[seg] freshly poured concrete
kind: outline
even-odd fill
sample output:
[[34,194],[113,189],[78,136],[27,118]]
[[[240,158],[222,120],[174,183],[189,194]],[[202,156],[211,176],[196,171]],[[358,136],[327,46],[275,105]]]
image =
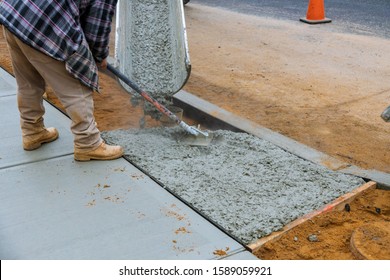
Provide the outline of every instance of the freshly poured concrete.
[[376,170],[369,170],[344,162],[312,148],[283,135],[244,118],[238,116],[192,94],[182,90],[174,95],[174,103],[185,110],[193,120],[197,120],[202,123],[206,123],[213,127],[226,127],[230,130],[235,131],[245,132],[268,141],[285,150],[300,157],[315,163],[340,172],[368,179],[378,183],[378,188],[390,189],[390,174]]
[[[179,91],[184,85],[190,74],[191,67],[189,57],[183,5],[182,0],[135,0],[131,1],[120,1],[118,5],[116,27],[115,57],[118,68],[127,77],[139,87],[165,106],[170,105],[173,94]],[[143,102],[145,116],[148,115],[155,119],[160,119],[161,113],[148,102]],[[125,89],[134,93],[132,101],[136,103],[143,101],[141,96],[136,93],[129,86],[122,82]]]
[[117,19],[117,32],[115,56],[118,61],[119,67],[122,72],[141,87],[156,98],[169,98],[183,86],[189,75],[190,67],[183,10],[181,0],[134,0],[132,1],[120,1],[118,6]]
[[243,133],[236,133],[228,131],[215,131],[215,141],[208,147],[196,147],[188,146],[179,142],[185,134],[181,128],[157,128],[138,130],[118,130],[104,133],[104,139],[125,146],[125,157],[162,183],[165,187],[169,189],[236,238],[247,244],[280,229],[289,222],[320,207],[338,197],[365,183],[361,178],[332,171],[296,156],[262,139]]

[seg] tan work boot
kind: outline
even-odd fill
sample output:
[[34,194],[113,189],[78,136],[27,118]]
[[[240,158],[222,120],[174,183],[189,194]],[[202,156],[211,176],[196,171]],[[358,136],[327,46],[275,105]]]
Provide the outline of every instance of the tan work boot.
[[46,128],[41,132],[32,135],[24,136],[23,137],[23,149],[29,151],[34,150],[40,147],[44,143],[48,143],[53,141],[57,139],[59,135],[59,134],[56,128],[52,127],[48,128]]
[[123,148],[120,146],[114,146],[108,145],[103,142],[102,143],[98,148],[94,149],[96,150],[88,151],[78,150],[76,147],[74,151],[74,156],[75,160],[79,161],[100,160],[111,160],[116,159],[122,156],[123,154]]

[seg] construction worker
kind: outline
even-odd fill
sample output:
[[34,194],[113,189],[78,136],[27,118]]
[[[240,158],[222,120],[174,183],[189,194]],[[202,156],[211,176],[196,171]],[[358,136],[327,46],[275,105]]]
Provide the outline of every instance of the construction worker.
[[18,88],[17,96],[24,150],[33,150],[39,148],[42,144],[56,140],[59,132],[54,128],[45,128],[43,118],[45,111],[43,101],[46,85],[50,85],[71,119],[71,130],[74,136],[74,158],[79,161],[116,159],[123,155],[123,149],[119,146],[112,146],[105,144],[96,125],[93,113],[94,107],[92,93],[99,90],[98,79],[98,67],[106,68],[109,51],[108,47],[112,20],[117,0],[0,0],[0,22],[4,28],[4,33],[11,56],[14,73]]

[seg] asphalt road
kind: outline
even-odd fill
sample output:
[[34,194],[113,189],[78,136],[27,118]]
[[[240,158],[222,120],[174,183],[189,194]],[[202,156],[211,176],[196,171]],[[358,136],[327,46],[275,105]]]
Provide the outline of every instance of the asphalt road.
[[[341,32],[348,32],[388,38],[390,38],[390,0],[325,0],[325,9],[326,17],[333,19],[330,27],[331,28]],[[219,7],[248,14],[295,21],[302,17],[306,16],[309,0],[222,0],[218,1],[214,0],[191,0],[187,7],[193,3],[202,4],[215,7]]]

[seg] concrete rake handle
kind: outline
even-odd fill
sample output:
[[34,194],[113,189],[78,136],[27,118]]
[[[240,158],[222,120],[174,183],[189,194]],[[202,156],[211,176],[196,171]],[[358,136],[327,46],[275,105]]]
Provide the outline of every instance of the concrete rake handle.
[[191,134],[196,136],[199,134],[199,130],[186,124],[186,123],[178,118],[175,114],[170,111],[147,93],[129,79],[122,73],[114,67],[108,63],[107,68],[110,72],[111,72],[117,77],[124,82],[139,94],[146,100],[152,104],[155,107],[162,113],[168,117],[184,129]]

